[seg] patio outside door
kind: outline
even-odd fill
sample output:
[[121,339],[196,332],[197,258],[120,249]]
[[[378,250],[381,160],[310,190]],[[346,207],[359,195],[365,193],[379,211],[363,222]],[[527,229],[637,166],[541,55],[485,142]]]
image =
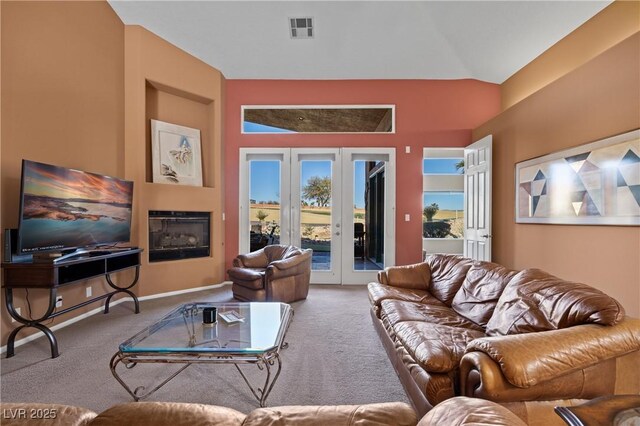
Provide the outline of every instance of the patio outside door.
[[341,171],[340,150],[336,148],[291,149],[291,243],[299,247],[313,249],[312,270],[311,283],[340,284],[342,267],[341,242],[343,237],[341,211]]
[[336,148],[253,149],[243,148],[240,152],[240,252],[252,251],[270,244],[290,244],[313,249],[311,282],[317,284],[364,284],[375,279],[378,270],[393,264],[395,251],[394,231],[395,205],[394,188],[395,183],[394,150],[369,148],[340,149]]

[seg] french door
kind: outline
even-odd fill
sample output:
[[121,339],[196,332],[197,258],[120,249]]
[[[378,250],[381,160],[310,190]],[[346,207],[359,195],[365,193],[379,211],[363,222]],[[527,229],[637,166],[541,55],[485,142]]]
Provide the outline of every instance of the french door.
[[395,150],[386,148],[282,148],[264,149],[240,148],[240,211],[239,242],[240,252],[252,251],[269,244],[290,244],[313,250],[311,283],[338,284],[364,284],[375,279],[378,270],[395,263]]

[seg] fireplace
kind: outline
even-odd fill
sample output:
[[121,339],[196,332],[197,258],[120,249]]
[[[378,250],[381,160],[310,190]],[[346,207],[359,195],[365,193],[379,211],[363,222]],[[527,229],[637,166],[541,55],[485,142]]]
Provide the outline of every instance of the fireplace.
[[149,261],[153,262],[184,259],[210,256],[210,212],[162,211],[149,211]]

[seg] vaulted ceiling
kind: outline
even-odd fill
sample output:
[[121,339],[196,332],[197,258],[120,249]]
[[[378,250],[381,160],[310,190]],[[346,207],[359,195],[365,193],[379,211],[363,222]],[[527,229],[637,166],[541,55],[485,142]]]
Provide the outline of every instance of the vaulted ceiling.
[[[125,24],[140,25],[218,69],[230,79],[459,79],[468,78],[497,83],[502,82],[608,5],[610,1],[284,1],[121,1],[110,0],[110,4]],[[297,17],[313,17],[313,38],[295,39],[290,37],[289,21]]]

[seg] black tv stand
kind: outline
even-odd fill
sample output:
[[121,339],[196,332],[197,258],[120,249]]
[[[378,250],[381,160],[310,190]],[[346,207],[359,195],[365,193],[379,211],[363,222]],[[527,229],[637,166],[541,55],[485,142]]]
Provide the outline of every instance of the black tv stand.
[[[52,358],[59,357],[57,340],[51,330],[42,323],[47,320],[69,312],[99,300],[106,299],[104,313],[109,313],[109,304],[113,296],[119,293],[125,293],[133,299],[135,307],[135,314],[139,313],[139,302],[135,294],[129,290],[137,283],[139,277],[140,257],[142,249],[136,248],[129,248],[122,250],[113,248],[106,250],[101,250],[85,253],[71,253],[74,257],[55,262],[2,263],[3,273],[3,286],[5,290],[5,305],[12,318],[22,324],[11,332],[7,342],[7,358],[14,356],[14,346],[17,333],[24,328],[33,327],[45,334],[50,342]],[[55,309],[57,288],[100,276],[105,276],[107,283],[114,291],[95,297],[73,306],[57,311]],[[14,288],[36,288],[49,290],[49,303],[45,314],[36,319],[26,318],[18,314],[13,304],[13,292]],[[111,280],[111,273],[135,267],[135,277],[128,286],[118,286]]]

